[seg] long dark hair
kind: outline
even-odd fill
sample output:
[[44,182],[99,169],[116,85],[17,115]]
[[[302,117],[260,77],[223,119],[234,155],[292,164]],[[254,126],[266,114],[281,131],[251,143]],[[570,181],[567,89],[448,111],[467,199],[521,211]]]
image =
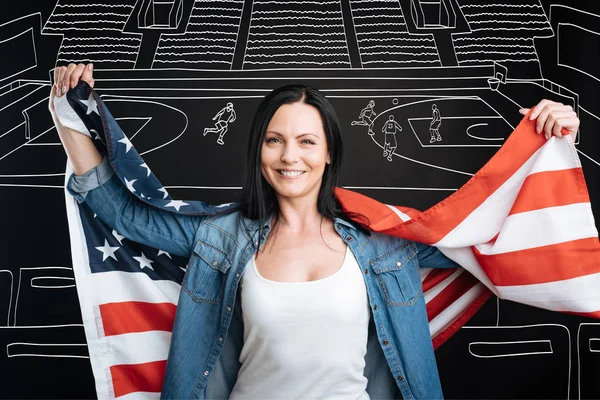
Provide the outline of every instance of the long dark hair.
[[247,154],[247,161],[248,165],[245,182],[242,194],[242,212],[245,217],[259,221],[261,226],[271,214],[277,218],[280,210],[274,190],[264,178],[261,172],[261,152],[267,127],[271,119],[281,105],[301,102],[313,106],[319,111],[323,124],[330,161],[325,167],[321,185],[317,200],[317,209],[322,216],[331,219],[338,217],[348,220],[341,208],[334,195],[334,190],[337,184],[343,162],[343,146],[340,123],[333,107],[327,98],[319,91],[312,87],[299,84],[293,84],[280,87],[274,90],[263,99],[258,107],[251,125]]

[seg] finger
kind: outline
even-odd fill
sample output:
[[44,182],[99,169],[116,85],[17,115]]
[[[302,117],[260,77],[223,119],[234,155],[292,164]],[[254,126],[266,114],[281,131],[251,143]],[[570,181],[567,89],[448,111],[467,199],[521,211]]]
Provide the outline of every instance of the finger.
[[543,127],[543,131],[546,138],[547,139],[549,139],[552,135],[554,126],[556,121],[556,115],[550,112],[546,115],[545,121]]
[[73,71],[77,68],[77,64],[69,64],[61,82],[61,87],[62,95],[65,95],[69,89],[70,85],[70,77]]
[[530,108],[521,108],[520,110],[519,108],[519,113],[523,115],[526,115],[530,110]]
[[69,82],[70,88],[75,88],[79,81],[85,68],[85,64],[78,64],[71,74],[70,77]]
[[[538,110],[539,114],[536,120],[536,133],[542,133],[542,132],[546,126],[548,118],[552,113],[559,111],[563,104],[551,102],[550,103],[546,103],[542,109]],[[549,129],[546,133],[550,134],[552,129]],[[552,123],[556,118],[556,117],[552,118]]]
[[57,89],[57,91],[56,92],[59,97],[62,93],[62,84],[61,86],[62,78],[63,76],[66,71],[66,67],[64,66],[62,66],[57,68],[57,78],[55,82]]
[[532,111],[529,118],[531,120],[538,118],[540,114],[543,110],[546,105],[551,101],[543,98],[538,104],[533,107],[532,106]]
[[86,82],[93,88],[94,84],[93,73],[93,63],[92,65],[91,63],[86,66],[85,67],[82,74],[81,79],[82,80]]

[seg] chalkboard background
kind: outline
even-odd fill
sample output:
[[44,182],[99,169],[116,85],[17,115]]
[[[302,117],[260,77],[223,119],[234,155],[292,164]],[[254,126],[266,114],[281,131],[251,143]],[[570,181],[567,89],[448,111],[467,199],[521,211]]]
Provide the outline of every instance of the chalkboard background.
[[[377,0],[303,1],[97,0],[21,1],[4,3],[0,19],[0,155],[0,398],[94,398],[95,393],[72,271],[63,190],[66,158],[46,107],[53,66],[76,62],[94,62],[97,89],[132,141],[173,197],[220,202],[235,200],[240,190],[248,125],[260,98],[273,88],[288,82],[302,82],[319,87],[330,97],[343,123],[348,159],[342,185],[389,203],[425,209],[454,192],[495,153],[520,119],[519,109],[546,97],[572,105],[582,119],[577,145],[596,217],[600,216],[600,68],[600,2],[577,0],[554,2],[543,0]],[[600,322],[546,311],[492,298],[475,317],[436,353],[445,394],[449,398],[600,398]],[[397,146],[390,160],[382,156],[383,122],[392,114],[403,130],[397,132]],[[430,141],[434,103],[441,117],[440,140]],[[372,101],[374,114],[361,112]],[[228,120],[232,107],[236,114],[235,122]]]

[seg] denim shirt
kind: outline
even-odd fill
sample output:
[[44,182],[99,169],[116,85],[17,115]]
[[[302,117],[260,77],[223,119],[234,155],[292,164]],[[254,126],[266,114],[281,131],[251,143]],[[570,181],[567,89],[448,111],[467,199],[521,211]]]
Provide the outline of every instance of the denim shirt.
[[[267,223],[261,227],[258,222],[244,217],[239,211],[209,216],[189,216],[161,210],[145,203],[129,192],[114,173],[106,159],[100,165],[82,176],[70,176],[66,189],[81,203],[85,201],[102,221],[129,239],[156,248],[190,258],[183,282],[175,319],[162,394],[162,398],[227,399],[233,389],[240,366],[239,358],[243,343],[243,323],[239,287],[247,263],[256,251],[268,238],[270,227]],[[455,263],[434,247],[361,229],[341,219],[335,219],[334,228],[355,256],[364,278],[371,311],[364,374],[368,381],[366,391],[372,399],[413,398],[443,398],[431,339],[418,267],[457,267]]]

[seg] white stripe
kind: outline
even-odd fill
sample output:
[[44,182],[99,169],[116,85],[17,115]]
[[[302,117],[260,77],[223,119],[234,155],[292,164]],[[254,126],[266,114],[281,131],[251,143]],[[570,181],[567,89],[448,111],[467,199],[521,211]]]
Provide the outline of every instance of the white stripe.
[[66,95],[61,96],[54,96],[54,107],[58,118],[61,124],[66,127],[81,133],[91,138],[91,135],[87,128],[81,119],[73,109],[67,99]]
[[107,358],[110,365],[131,364],[137,364],[165,360],[167,359],[169,345],[171,338],[171,333],[162,331],[149,331],[145,332],[131,333],[113,336],[107,336],[104,340],[108,354]]
[[600,286],[600,273],[597,273],[570,279],[539,284],[533,284],[513,286],[498,286],[497,290],[501,298],[517,301],[521,303],[555,311],[586,312],[593,312],[600,311],[600,292],[598,289]]
[[599,236],[593,221],[591,203],[577,203],[568,205],[552,207],[515,214],[508,217],[497,240],[494,244],[484,244],[476,246],[482,254],[491,255],[551,245],[570,241]]
[[450,258],[469,272],[479,281],[489,288],[493,293],[497,295],[496,288],[481,267],[475,257],[473,252],[470,247],[466,247],[462,248],[438,248],[446,257]]
[[439,294],[443,290],[452,282],[460,276],[465,270],[461,268],[457,268],[454,272],[445,279],[426,292],[424,294],[424,298],[426,303]]
[[95,288],[90,279],[91,275],[89,267],[89,262],[86,241],[76,201],[66,189],[67,178],[73,173],[70,163],[67,163],[65,175],[65,196],[68,224],[69,228],[73,268],[86,339],[90,356],[90,361],[94,377],[97,396],[100,399],[114,398],[114,392],[111,379],[107,379],[110,375],[109,367],[104,350],[103,344],[99,337],[99,328],[95,322],[100,321],[98,305],[94,301],[93,293]]
[[386,206],[392,210],[403,222],[410,220],[412,218],[406,214],[397,209],[396,207],[389,205],[386,204]]
[[97,297],[97,304],[102,304],[116,302],[135,301],[153,303],[167,303],[177,304],[181,286],[173,281],[165,280],[153,280],[142,272],[135,273],[119,271],[109,271],[111,272],[94,273],[91,277],[94,287],[94,291]]
[[486,289],[484,285],[478,282],[476,285],[464,294],[429,322],[430,333],[432,338],[435,338],[438,334],[444,330],[460,316]]
[[135,393],[130,393],[122,396],[116,397],[120,400],[155,400],[160,399],[160,392],[133,392]]
[[464,247],[488,242],[500,231],[513,205],[525,178],[531,171],[542,172],[541,168],[549,162],[546,153],[556,157],[556,165],[552,165],[554,170],[572,168],[578,161],[569,160],[569,155],[573,158],[577,158],[572,140],[555,140],[551,139],[528,159],[525,163],[476,209],[435,245],[445,247]]
[[556,171],[576,168],[580,168],[581,164],[579,159],[576,155],[574,145],[572,147],[572,137],[558,138],[553,135],[540,150],[542,150],[529,174],[548,171]]

